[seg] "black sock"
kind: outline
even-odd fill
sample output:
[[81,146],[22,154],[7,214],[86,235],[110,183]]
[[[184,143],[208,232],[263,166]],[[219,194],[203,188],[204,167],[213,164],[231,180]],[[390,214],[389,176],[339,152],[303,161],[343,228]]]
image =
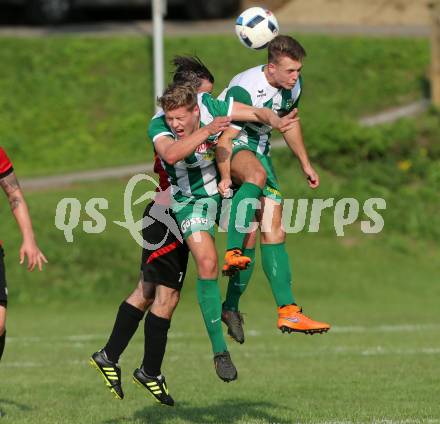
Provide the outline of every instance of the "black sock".
[[3,334],[0,337],[0,361],[1,359],[4,351],[6,336],[6,329]]
[[140,320],[143,318],[144,312],[124,301],[120,305],[112,332],[104,350],[109,360],[113,362],[118,362],[120,356],[137,330]]
[[151,311],[146,315],[144,331],[145,331],[145,346],[143,364],[143,369],[148,376],[157,376],[161,374],[161,367],[166,348],[167,338],[167,333],[170,326],[170,320],[156,316]]

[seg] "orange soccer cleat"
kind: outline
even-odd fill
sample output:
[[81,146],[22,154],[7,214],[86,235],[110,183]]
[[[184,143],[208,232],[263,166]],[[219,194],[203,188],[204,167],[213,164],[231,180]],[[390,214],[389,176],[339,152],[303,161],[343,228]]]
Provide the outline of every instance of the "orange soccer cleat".
[[233,249],[227,251],[224,258],[224,263],[222,271],[223,276],[229,276],[233,275],[238,271],[246,269],[251,262],[251,258],[247,257],[248,256],[243,256],[241,249]]
[[296,305],[286,305],[288,306],[278,307],[278,328],[283,332],[298,332],[307,334],[324,333],[331,329],[329,324],[316,321],[313,320],[302,313],[302,308]]

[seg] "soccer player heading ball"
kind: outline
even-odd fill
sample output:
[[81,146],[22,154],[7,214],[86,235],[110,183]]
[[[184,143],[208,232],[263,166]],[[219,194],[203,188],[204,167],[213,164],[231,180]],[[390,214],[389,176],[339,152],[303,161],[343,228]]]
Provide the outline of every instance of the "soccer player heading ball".
[[[238,231],[235,227],[239,202],[244,199],[261,199],[261,208],[256,214],[262,226],[261,239],[261,253],[263,269],[270,284],[274,298],[278,308],[278,328],[284,332],[299,332],[310,334],[326,332],[331,328],[328,324],[312,320],[303,314],[291,291],[292,279],[288,254],[285,248],[285,233],[281,225],[282,209],[282,197],[270,155],[271,126],[252,122],[234,122],[220,137],[217,147],[217,164],[222,177],[218,190],[223,195],[234,184],[240,187],[233,198],[228,231],[228,241],[223,270],[225,275],[234,274],[235,268],[233,262],[246,257],[250,262],[248,269],[232,276],[229,283],[226,300],[223,305],[222,319],[227,324],[229,334],[241,344],[244,340],[241,315],[239,311],[239,300],[251,277],[255,254],[255,233],[247,235]],[[298,108],[303,89],[301,72],[306,52],[299,42],[289,36],[279,35],[268,44],[268,62],[245,71],[235,76],[219,97],[227,101],[231,99],[251,106],[267,108],[275,112],[279,116],[283,116]],[[297,120],[290,129],[282,133],[286,143],[297,157],[311,189],[319,187],[319,177],[310,163],[303,141],[300,121]],[[246,229],[254,218],[255,212],[248,208],[243,225]]]
[[[215,162],[215,144],[219,132],[227,129],[231,120],[258,122],[283,130],[290,129],[295,120],[296,112],[292,112],[281,118],[267,108],[256,108],[242,104],[231,99],[227,101],[216,100],[208,93],[196,93],[193,85],[174,83],[167,88],[158,102],[164,111],[150,123],[149,136],[153,141],[155,150],[161,158],[170,179],[173,198],[172,208],[185,240],[196,262],[198,277],[196,286],[199,303],[212,347],[216,372],[223,381],[231,381],[237,379],[237,372],[232,362],[223,336],[221,324],[221,301],[217,278],[217,254],[214,241],[214,224],[219,222],[222,200],[217,188],[220,179]],[[197,207],[203,203],[207,207]],[[244,267],[243,263],[235,266]]]
[[[170,406],[175,405],[160,370],[165,351],[168,331],[172,315],[177,304],[185,275],[188,255],[186,242],[182,244],[170,232],[163,248],[154,251],[143,249],[140,281],[133,293],[120,305],[112,333],[105,347],[92,355],[90,359],[93,366],[99,370],[113,394],[120,400],[124,397],[118,360],[134,334],[145,312],[149,308],[145,323],[145,354],[140,368],[136,369],[133,376],[134,380],[161,403]],[[215,115],[228,113],[229,109],[227,102],[218,102],[207,93],[197,96],[196,92],[211,92],[214,81],[213,76],[198,58],[184,57],[176,57],[173,62],[176,68],[173,78],[174,83],[165,93],[161,100],[165,110],[155,115],[149,125],[150,138],[154,141],[156,150],[164,160],[160,161],[156,155],[155,170],[159,175],[162,192],[159,197],[164,202],[163,192],[169,193],[169,175],[164,172],[164,165],[172,175],[174,165],[179,168],[180,173],[186,169],[180,163],[185,157],[192,158],[197,148],[199,160],[205,164],[205,171],[213,169],[214,154],[209,154],[210,158],[206,163],[203,159],[210,147],[204,142],[229,125],[230,117],[203,116],[205,126],[200,125],[200,109],[206,107]],[[221,303],[218,297],[216,331],[209,334],[221,348],[215,360],[218,376],[226,381],[236,377],[235,367],[231,363],[222,337],[220,318]],[[143,230],[144,239],[153,244],[162,239],[167,232],[167,226],[157,220]],[[268,110],[256,111],[264,121],[281,128],[292,124],[294,114],[281,119]],[[246,106],[241,107],[237,104],[230,110],[236,117],[255,120],[254,109]],[[200,179],[191,186],[194,191],[201,190],[202,197],[204,184],[200,177],[200,166],[194,166],[189,170]],[[155,218],[154,211],[163,206],[157,201],[148,205],[144,215]],[[218,178],[214,178],[211,185],[216,190]],[[246,112],[241,115],[236,113],[238,109]],[[182,125],[182,121],[189,121],[190,125]],[[171,210],[169,217],[174,220],[174,215]],[[170,181],[175,184],[175,177]],[[181,190],[174,193],[178,196]],[[176,108],[179,113],[175,116]]]

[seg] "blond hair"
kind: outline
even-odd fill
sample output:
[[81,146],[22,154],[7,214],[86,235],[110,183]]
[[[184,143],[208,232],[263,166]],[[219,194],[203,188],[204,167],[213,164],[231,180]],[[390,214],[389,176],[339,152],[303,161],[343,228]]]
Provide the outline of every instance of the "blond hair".
[[194,86],[192,84],[184,83],[171,83],[166,89],[161,97],[157,101],[158,105],[165,111],[163,112],[171,111],[183,107],[187,108],[189,110],[193,110],[197,103],[197,93]]

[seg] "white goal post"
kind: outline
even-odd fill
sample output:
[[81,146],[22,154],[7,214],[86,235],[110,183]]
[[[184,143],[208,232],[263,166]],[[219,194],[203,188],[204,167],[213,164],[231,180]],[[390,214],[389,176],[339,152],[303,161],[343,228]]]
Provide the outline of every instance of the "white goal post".
[[[153,51],[154,73],[154,99],[156,104],[156,98],[162,95],[164,88],[164,54],[163,31],[163,22],[167,7],[166,0],[152,0],[152,10],[153,32]],[[158,110],[158,106],[156,105],[156,111]]]

